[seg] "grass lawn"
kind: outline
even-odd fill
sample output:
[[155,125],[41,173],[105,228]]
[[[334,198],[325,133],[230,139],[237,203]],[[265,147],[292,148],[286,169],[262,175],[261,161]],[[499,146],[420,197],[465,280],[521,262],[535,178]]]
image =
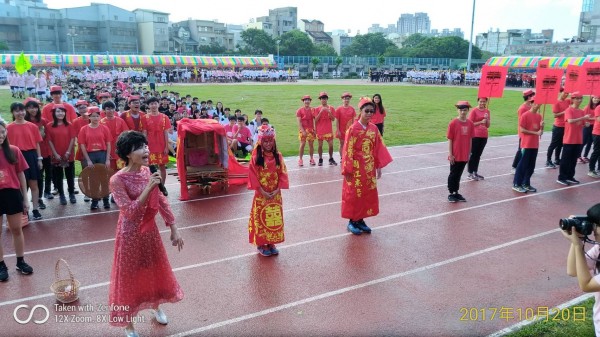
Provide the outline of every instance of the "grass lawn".
[[[317,97],[320,91],[327,91],[330,97],[330,104],[336,107],[341,105],[340,95],[347,90],[354,95],[351,104],[356,107],[360,96],[380,94],[387,112],[385,126],[384,139],[387,145],[401,145],[445,141],[448,122],[457,115],[454,105],[458,100],[468,100],[474,105],[476,101],[477,87],[436,87],[393,85],[317,85],[281,84],[279,85],[224,85],[174,86],[166,88],[184,94],[190,94],[198,97],[202,100],[211,99],[215,102],[220,101],[233,111],[238,108],[252,119],[256,109],[262,109],[263,115],[276,127],[278,148],[285,156],[298,155],[298,131],[295,112],[302,104],[300,98],[307,93],[313,97],[313,106],[319,103]],[[491,112],[491,121],[490,136],[515,134],[517,127],[516,111],[522,102],[521,91],[505,90],[503,98],[492,99],[490,108]],[[0,114],[9,122],[9,106],[13,101],[8,90],[0,90]],[[547,105],[546,122],[547,138],[552,124],[551,107]],[[336,150],[339,144],[335,141]]]

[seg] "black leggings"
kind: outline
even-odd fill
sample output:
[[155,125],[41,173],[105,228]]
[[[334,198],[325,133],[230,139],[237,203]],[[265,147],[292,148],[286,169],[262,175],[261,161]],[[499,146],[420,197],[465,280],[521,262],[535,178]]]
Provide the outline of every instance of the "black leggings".
[[55,186],[58,189],[59,195],[64,196],[63,177],[63,171],[65,177],[66,175],[69,196],[74,193],[74,185],[75,169],[74,162],[69,162],[69,166],[64,168],[58,165],[53,165],[53,174]]
[[559,161],[562,148],[563,145],[564,127],[552,126],[552,135],[551,142],[548,148],[547,153],[547,161],[552,161],[552,154],[555,150],[555,161]]
[[468,173],[478,172],[478,169],[480,161],[481,155],[487,143],[488,138],[472,137],[471,155],[469,159],[468,166]]
[[600,135],[593,135],[593,150],[590,158],[589,165],[589,171],[595,171],[600,168],[598,168],[599,164],[600,154]]
[[451,194],[455,192],[458,192],[459,188],[460,182],[461,177],[467,162],[459,162],[455,161],[455,163],[450,165],[450,173],[448,177],[448,189],[450,193]]

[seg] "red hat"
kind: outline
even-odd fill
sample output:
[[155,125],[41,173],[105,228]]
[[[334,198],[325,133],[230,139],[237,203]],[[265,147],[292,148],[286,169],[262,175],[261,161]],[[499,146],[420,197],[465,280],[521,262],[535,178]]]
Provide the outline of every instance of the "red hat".
[[342,99],[346,97],[352,98],[352,95],[348,92],[344,92],[341,96]]
[[263,140],[264,139],[275,139],[275,132],[273,128],[268,125],[261,125],[258,129],[258,140],[259,142]]
[[466,107],[471,108],[471,106],[469,102],[467,101],[458,101],[455,105],[455,107],[459,108],[460,107]]
[[140,99],[140,96],[136,95],[132,95],[128,97],[128,102],[137,101],[141,100]]
[[328,96],[327,92],[321,92],[318,97],[320,99],[326,97],[324,98],[328,98]]
[[93,107],[89,107],[86,113],[87,115],[91,115],[93,113],[100,113],[100,109],[96,106],[91,106]]
[[53,109],[53,110],[60,109],[66,111],[66,107],[62,104],[54,104]]
[[531,95],[535,95],[535,92],[531,89],[529,89],[523,92],[523,97],[526,97]]
[[301,99],[301,101],[303,101],[307,99],[312,101],[312,98],[308,95],[304,95]]
[[583,98],[583,95],[578,91],[573,92],[571,94],[571,98]]
[[361,97],[359,101],[358,107],[360,111],[361,108],[362,109],[363,106],[367,104],[371,104],[371,105],[375,106],[375,104],[370,97]]
[[40,101],[38,99],[31,97],[26,98],[23,102],[23,105],[27,105],[27,103],[32,102],[36,102],[34,103],[40,104]]
[[76,107],[80,106],[84,105],[82,106],[87,106],[90,104],[85,100],[78,100],[75,105]]
[[62,87],[57,85],[55,85],[50,87],[50,93],[52,94],[54,92],[62,92]]

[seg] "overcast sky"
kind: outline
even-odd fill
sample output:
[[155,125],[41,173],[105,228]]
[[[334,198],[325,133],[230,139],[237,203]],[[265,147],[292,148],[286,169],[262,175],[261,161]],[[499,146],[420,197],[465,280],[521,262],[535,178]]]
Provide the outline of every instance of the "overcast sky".
[[[291,6],[298,8],[298,19],[319,20],[324,23],[326,32],[336,29],[351,30],[351,37],[357,33],[366,34],[368,28],[374,23],[386,28],[388,24],[395,24],[402,13],[426,12],[429,16],[432,29],[461,28],[465,34],[465,38],[469,40],[473,0],[372,0],[368,1],[310,0],[261,0],[257,1],[239,0],[209,1],[185,1],[97,0],[98,3],[108,3],[129,10],[140,8],[152,9],[168,13],[170,21],[181,21],[190,18],[208,20],[217,20],[222,23],[239,24],[247,23],[252,18],[268,15],[268,9]],[[476,2],[474,35],[490,30],[522,29],[531,28],[533,32],[539,32],[543,29],[554,29],[554,41],[576,35],[583,0],[480,0]],[[79,0],[44,0],[49,8],[63,8],[88,6],[91,1]]]

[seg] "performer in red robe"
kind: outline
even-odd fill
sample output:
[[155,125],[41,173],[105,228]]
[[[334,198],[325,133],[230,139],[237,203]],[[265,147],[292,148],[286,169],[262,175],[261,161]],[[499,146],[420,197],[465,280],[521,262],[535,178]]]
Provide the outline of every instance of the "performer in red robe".
[[161,173],[161,177],[165,182],[166,176],[166,165],[169,160],[168,155],[169,151],[168,146],[168,132],[171,128],[171,124],[168,117],[158,111],[159,101],[156,97],[152,97],[146,101],[150,110],[146,115],[141,117],[143,132],[146,136],[148,140],[148,144],[150,152],[150,165],[158,165]]
[[141,132],[126,131],[117,140],[117,152],[120,158],[126,162],[126,166],[110,178],[110,189],[120,210],[116,233],[114,255],[109,294],[110,316],[110,325],[126,327],[127,336],[137,336],[133,325],[140,310],[153,309],[157,321],[162,324],[168,324],[166,315],[158,306],[163,303],[174,303],[183,299],[183,293],[172,271],[155,219],[156,213],[160,214],[171,231],[170,240],[180,251],[183,247],[183,240],[179,235],[174,216],[166,198],[156,187],[161,181],[159,173],[151,174],[147,166],[149,155],[146,138]]
[[257,246],[259,253],[264,256],[278,255],[278,251],[274,244],[284,242],[284,227],[281,189],[289,189],[287,170],[282,156],[276,148],[274,129],[267,125],[262,125],[259,129],[258,142],[252,154],[252,158],[249,165],[249,172],[248,189],[255,190],[249,221],[249,242]]
[[391,162],[392,158],[385,145],[376,125],[369,122],[375,111],[375,105],[369,97],[362,97],[358,105],[360,112],[359,119],[347,130],[342,157],[342,173],[344,177],[342,193],[342,217],[349,219],[348,230],[354,234],[370,233],[371,229],[364,223],[364,218],[377,215],[379,211],[377,185],[377,181],[381,176],[381,169]]

